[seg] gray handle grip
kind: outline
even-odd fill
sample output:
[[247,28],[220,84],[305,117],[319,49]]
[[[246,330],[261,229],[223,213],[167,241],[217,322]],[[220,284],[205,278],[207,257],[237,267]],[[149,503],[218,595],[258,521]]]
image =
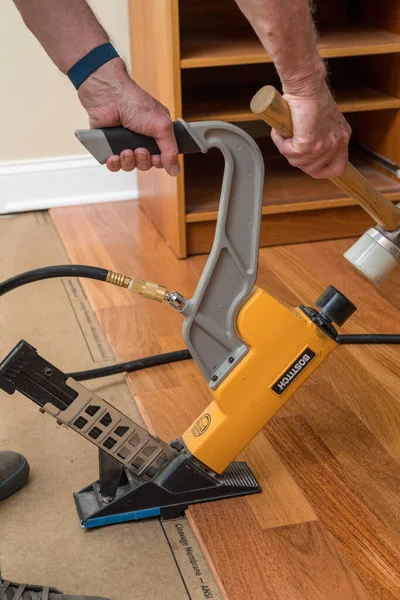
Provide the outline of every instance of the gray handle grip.
[[[108,128],[81,130],[76,131],[75,134],[78,139],[94,157],[101,164],[105,164],[109,156],[118,155],[124,150],[128,149],[135,150],[139,148],[146,148],[152,155],[161,154],[160,150],[154,138],[149,136],[133,132],[126,128],[122,127],[112,127]],[[200,152],[200,149],[191,136],[183,121],[178,120],[173,124],[175,137],[177,142],[179,153],[185,154],[196,152]]]

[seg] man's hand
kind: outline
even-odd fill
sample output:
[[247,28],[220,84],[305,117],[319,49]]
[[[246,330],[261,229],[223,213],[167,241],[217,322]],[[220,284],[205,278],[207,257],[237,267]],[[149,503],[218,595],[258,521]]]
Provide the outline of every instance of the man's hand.
[[325,66],[318,54],[317,35],[310,10],[311,0],[235,0],[249,21],[274,63],[281,80],[285,98],[291,110],[294,133],[293,139],[285,140],[276,132],[272,133],[273,140],[282,154],[286,156],[290,163],[316,178],[325,178],[342,175],[346,164],[348,152],[347,147],[351,132],[349,126],[337,108],[325,80],[326,74]]
[[[148,171],[152,166],[163,168],[170,174],[175,176],[179,173],[178,150],[173,130],[173,125],[167,109],[129,78],[123,59],[115,58],[96,70],[79,88],[79,98],[89,115],[90,127],[109,127],[121,125],[138,133],[154,137],[161,151],[161,155],[152,157],[145,148],[134,151],[127,149],[118,156],[110,157],[106,164],[111,171],[117,171],[121,168],[126,171],[131,171],[135,168]],[[27,26],[37,38],[57,66],[65,74],[81,58],[97,46],[109,42],[109,36],[100,24],[86,0],[14,0]]]
[[134,150],[126,149],[118,156],[112,156],[107,161],[108,170],[115,172],[120,170],[131,171],[135,169],[146,171],[152,167],[163,168],[171,175],[175,176],[179,174],[178,149],[173,130],[173,125],[167,109],[133,81],[129,76],[122,60],[115,59],[105,64],[88,78],[79,89],[79,97],[89,116],[90,127],[96,128],[117,126],[121,125],[137,133],[154,137],[161,151],[161,155],[155,155],[151,156],[147,149],[141,148]]
[[288,160],[290,164],[301,169],[308,174],[317,179],[341,176],[345,169],[348,158],[348,145],[352,129],[338,109],[326,83],[323,82],[319,89],[302,94],[287,93],[283,96],[289,105],[291,110],[294,136],[289,139],[283,139],[276,130],[272,130],[272,138],[279,150]]

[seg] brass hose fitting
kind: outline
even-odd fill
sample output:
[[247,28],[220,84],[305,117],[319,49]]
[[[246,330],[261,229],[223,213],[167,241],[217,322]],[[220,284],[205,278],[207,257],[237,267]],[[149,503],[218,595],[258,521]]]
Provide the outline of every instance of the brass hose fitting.
[[164,286],[144,280],[137,278],[132,278],[129,284],[128,289],[134,293],[139,294],[149,299],[155,300],[161,302],[164,300],[167,290]]
[[111,284],[119,287],[128,288],[131,278],[123,274],[109,270],[105,281]]
[[126,288],[132,292],[143,296],[146,298],[160,302],[169,298],[169,294],[164,286],[137,278],[131,278],[123,274],[111,271],[109,270],[105,281],[116,286]]

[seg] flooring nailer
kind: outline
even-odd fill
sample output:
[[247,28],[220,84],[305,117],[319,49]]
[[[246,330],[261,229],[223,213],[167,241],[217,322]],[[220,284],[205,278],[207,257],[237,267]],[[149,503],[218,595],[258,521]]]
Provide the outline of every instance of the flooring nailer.
[[[225,122],[198,122],[189,124],[179,119],[174,126],[180,153],[205,152],[214,147],[219,148],[226,161],[214,244],[194,295],[189,301],[161,286],[98,268],[73,265],[43,268],[19,275],[0,284],[0,295],[30,282],[52,277],[71,276],[95,278],[122,287],[152,299],[167,302],[183,316],[183,337],[192,357],[208,383],[213,396],[211,403],[178,440],[168,443],[153,435],[43,358],[28,343],[21,341],[0,364],[0,387],[9,394],[19,391],[40,406],[41,412],[49,414],[99,448],[99,479],[74,495],[81,524],[87,528],[159,515],[166,517],[177,516],[190,504],[260,492],[260,487],[246,463],[234,461],[241,451],[340,343],[399,343],[399,336],[338,336],[335,325],[342,326],[357,308],[340,292],[331,286],[315,301],[315,307],[303,305],[293,308],[256,286],[264,175],[263,157],[255,141],[240,128]],[[357,199],[379,225],[351,253],[350,260],[377,283],[400,259],[399,238],[400,210],[382,196],[349,164],[343,177],[334,179],[335,183]],[[77,137],[100,163],[127,148],[145,147],[153,154],[160,153],[155,141],[122,128],[77,131]],[[252,100],[252,110],[287,137],[292,135],[290,113],[284,100],[272,87],[262,89]]]

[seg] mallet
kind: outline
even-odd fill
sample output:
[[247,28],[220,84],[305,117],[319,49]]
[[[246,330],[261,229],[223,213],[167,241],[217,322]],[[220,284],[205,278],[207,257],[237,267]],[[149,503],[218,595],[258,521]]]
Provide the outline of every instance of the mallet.
[[[331,177],[331,181],[350,196],[357,200],[362,207],[375,221],[377,226],[368,230],[345,254],[345,258],[375,284],[380,284],[389,274],[400,261],[400,209],[387,199],[379,192],[348,162],[344,174],[340,177]],[[251,102],[251,110],[272,127],[278,131],[282,137],[288,138],[293,136],[292,122],[289,105],[273,86],[265,86],[256,93]]]

